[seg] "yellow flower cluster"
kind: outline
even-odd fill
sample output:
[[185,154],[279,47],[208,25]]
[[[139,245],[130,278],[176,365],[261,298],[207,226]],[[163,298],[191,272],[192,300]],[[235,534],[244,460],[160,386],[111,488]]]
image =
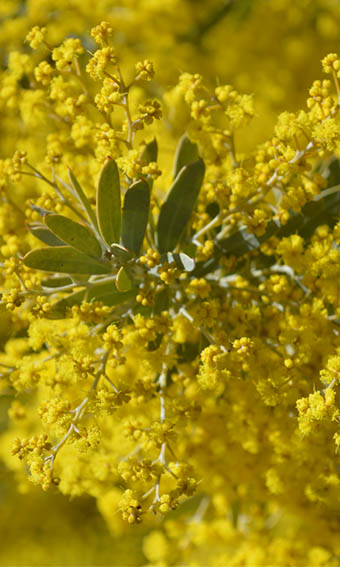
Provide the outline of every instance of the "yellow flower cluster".
[[[34,498],[43,523],[49,501],[63,523],[67,514],[75,524],[87,515],[105,544],[92,561],[110,565],[260,565],[340,566],[339,522],[340,470],[340,268],[339,257],[340,231],[340,59],[329,37],[339,37],[340,9],[332,0],[251,2],[121,1],[119,8],[110,0],[64,2],[33,0],[25,6],[16,0],[1,6],[0,43],[6,56],[0,72],[0,111],[3,127],[0,167],[0,294],[0,471],[14,503],[28,507]],[[33,545],[19,564],[46,564]],[[62,557],[63,564],[84,564],[80,543],[74,558]],[[3,532],[22,519],[6,521],[11,504],[5,501]],[[10,550],[0,551],[0,563],[16,565]],[[316,39],[322,38],[330,54],[318,53]],[[65,495],[74,502],[73,512],[66,512]],[[276,68],[277,37],[280,45],[280,66]],[[297,78],[309,81],[304,93]],[[226,55],[225,36],[233,47]],[[320,57],[325,79],[319,78]],[[248,53],[248,71],[241,62]],[[262,33],[257,46],[252,39]]]

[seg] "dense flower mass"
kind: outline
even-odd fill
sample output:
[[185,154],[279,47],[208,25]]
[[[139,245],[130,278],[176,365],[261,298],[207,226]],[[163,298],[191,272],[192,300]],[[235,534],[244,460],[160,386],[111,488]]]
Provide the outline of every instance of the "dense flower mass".
[[[0,171],[0,252],[1,272],[0,337],[0,497],[5,505],[1,527],[7,542],[0,551],[0,562],[7,565],[94,565],[203,566],[339,566],[340,458],[340,192],[340,56],[335,51],[340,29],[340,6],[328,0],[289,2],[285,0],[195,1],[81,1],[12,0],[1,4],[1,37],[0,111],[2,123]],[[35,510],[44,525],[41,538],[38,524],[13,517],[13,506]],[[59,550],[55,533],[70,541],[69,550]],[[23,552],[12,546],[25,533]],[[47,550],[56,548],[56,559],[52,562]],[[81,535],[69,535],[82,522]]]

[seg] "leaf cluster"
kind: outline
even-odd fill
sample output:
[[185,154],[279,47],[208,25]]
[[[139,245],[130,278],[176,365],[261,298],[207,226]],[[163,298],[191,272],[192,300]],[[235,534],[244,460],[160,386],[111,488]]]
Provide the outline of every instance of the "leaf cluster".
[[[60,291],[68,294],[54,305],[49,315],[55,317],[64,316],[67,309],[84,301],[101,301],[106,305],[113,306],[135,298],[139,288],[145,279],[145,270],[139,261],[145,240],[160,253],[160,265],[173,263],[182,271],[192,271],[195,265],[193,259],[181,251],[185,243],[183,235],[192,215],[203,180],[205,169],[203,161],[198,155],[198,146],[184,136],[180,141],[175,157],[173,182],[159,211],[157,223],[153,217],[151,206],[152,179],[148,176],[135,180],[124,191],[116,162],[109,157],[100,173],[97,187],[95,211],[72,170],[69,170],[69,190],[79,210],[81,222],[31,204],[32,208],[41,216],[41,222],[29,225],[30,232],[47,246],[31,250],[23,259],[24,264],[29,268],[55,274],[41,283],[48,294]],[[143,160],[149,162],[157,160],[157,143],[155,139],[143,149]],[[158,293],[164,286],[155,272],[157,279]]]

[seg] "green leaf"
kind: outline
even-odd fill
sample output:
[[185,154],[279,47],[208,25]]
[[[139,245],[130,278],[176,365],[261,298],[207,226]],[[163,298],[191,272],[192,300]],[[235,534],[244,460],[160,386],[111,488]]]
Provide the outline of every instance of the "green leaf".
[[23,259],[23,263],[28,267],[39,270],[51,272],[75,274],[103,274],[112,272],[110,263],[104,263],[82,253],[69,246],[60,246],[62,247],[47,248],[34,250],[28,253]]
[[275,234],[279,235],[280,225],[278,221],[270,221],[264,234],[258,237],[253,234],[248,232],[245,228],[237,230],[228,237],[215,241],[215,247],[214,256],[205,262],[197,262],[193,275],[196,277],[202,277],[209,273],[215,271],[218,267],[221,256],[235,256],[240,258],[249,252],[259,248],[261,244]]
[[198,344],[194,342],[186,341],[186,342],[178,344],[176,349],[177,359],[180,364],[193,362],[199,355],[199,349]]
[[193,271],[195,267],[195,263],[193,259],[184,253],[172,253],[168,252],[161,255],[160,262],[161,264],[166,263],[172,263],[172,262],[176,263],[177,267],[182,270],[189,272]]
[[154,314],[161,314],[162,311],[167,311],[169,308],[170,301],[170,297],[169,288],[167,287],[162,287],[155,295],[155,299],[153,309]]
[[28,225],[28,228],[32,235],[39,239],[42,242],[50,246],[61,246],[66,243],[62,240],[61,240],[43,224],[40,225]]
[[59,319],[64,318],[68,309],[75,305],[80,305],[83,300],[84,300],[85,296],[86,290],[81,290],[71,294],[66,297],[59,300],[54,303],[50,311],[46,314],[46,318],[51,319]]
[[100,174],[97,192],[97,216],[99,228],[102,236],[108,245],[110,245],[115,242],[118,243],[120,239],[121,225],[121,208],[120,183],[118,170],[115,160],[109,159],[103,167]]
[[73,283],[71,278],[66,276],[64,277],[55,277],[47,278],[41,281],[41,285],[45,287],[52,288],[65,287],[63,286],[69,285]]
[[49,229],[58,237],[67,244],[81,252],[90,256],[100,258],[102,254],[102,250],[100,245],[93,233],[86,227],[62,215],[52,214],[54,215],[49,215],[45,218],[45,222]]
[[88,290],[87,301],[102,301],[105,305],[110,306],[114,306],[130,300],[134,298],[136,294],[136,289],[131,289],[130,291],[122,292],[117,289],[115,284],[112,280],[112,282],[107,282],[100,284],[101,283],[96,284]]
[[117,289],[121,292],[126,292],[131,290],[132,288],[132,283],[124,267],[121,267],[118,272],[116,279],[116,285]]
[[88,199],[85,194],[76,178],[70,168],[68,171],[71,185],[74,190],[79,202],[83,207],[87,214],[89,220],[94,227],[98,230],[98,226],[96,217]]
[[132,252],[126,249],[122,246],[117,244],[112,244],[110,248],[111,252],[115,257],[120,264],[125,264],[130,260],[134,257],[133,256]]
[[199,278],[199,277],[203,277],[208,274],[213,272],[218,268],[219,264],[219,260],[222,254],[220,250],[214,256],[203,262],[197,262],[196,265],[195,269],[192,275]]
[[124,247],[138,255],[142,246],[148,221],[150,201],[150,190],[146,181],[140,180],[133,184],[128,190],[125,195],[123,210],[122,225],[122,240]]
[[176,178],[181,169],[191,163],[198,160],[199,156],[197,143],[192,142],[185,134],[180,140],[177,147],[175,155],[174,166],[174,178]]
[[155,162],[157,161],[158,153],[158,146],[156,138],[153,139],[153,140],[145,145],[143,149],[140,157],[140,161],[144,164],[148,164],[151,162]]
[[340,184],[340,163],[338,159],[334,158],[328,165],[326,175],[327,183],[327,187],[329,188],[337,185]]
[[264,234],[258,237],[253,234],[248,232],[247,229],[241,229],[235,232],[228,237],[219,241],[217,245],[227,256],[241,256],[251,251],[260,247],[260,245],[272,236],[280,231],[280,225],[278,221],[270,221]]
[[286,224],[281,226],[278,221],[271,221],[268,225],[266,231],[263,236],[257,237],[250,233],[245,229],[241,229],[223,240],[218,241],[218,248],[222,249],[225,254],[230,255],[241,256],[246,253],[257,248],[269,238],[275,234],[279,238],[287,237],[293,234],[298,234],[308,241],[315,231],[317,227],[323,224],[333,227],[339,218],[340,212],[340,190],[324,196],[321,194],[303,206],[300,212],[296,213],[291,212],[291,216]]
[[47,215],[52,214],[52,211],[50,211],[35,204],[31,202],[30,201],[30,206],[33,211],[36,212],[43,218]]
[[338,190],[332,194],[328,195],[323,198],[321,193],[321,198],[315,199],[315,201],[308,203],[304,206],[301,212],[303,217],[303,222],[298,232],[304,239],[309,240],[317,227],[326,223],[332,229],[339,219],[340,211],[340,191]]
[[182,233],[190,218],[203,181],[205,169],[203,160],[200,159],[182,168],[175,180],[160,211],[157,228],[157,241],[159,252],[164,253],[174,249]]
[[318,226],[325,224],[332,228],[339,219],[340,213],[340,190],[336,190],[337,185],[331,194],[326,194],[333,189],[329,188],[324,191],[325,197],[322,193],[309,202],[304,205],[299,213],[292,213],[290,218],[286,224],[282,226],[277,236],[280,238],[288,236],[292,234],[298,234],[308,241],[315,231]]
[[114,281],[95,284],[87,290],[84,289],[73,293],[53,304],[52,309],[47,313],[46,317],[50,319],[59,319],[65,317],[68,309],[75,305],[80,305],[84,301],[92,302],[93,301],[101,301],[106,305],[111,307],[132,300],[136,294],[136,289],[126,292],[120,292],[116,289]]
[[[152,162],[156,162],[158,154],[158,145],[155,137],[151,142],[145,145],[142,151],[140,158],[141,163],[146,165]],[[142,176],[148,182],[151,192],[153,185],[153,180],[150,175]]]
[[245,229],[240,229],[228,237],[224,239],[219,241],[219,245],[228,256],[241,256],[246,253],[259,247],[260,245],[260,240],[255,235],[250,233]]

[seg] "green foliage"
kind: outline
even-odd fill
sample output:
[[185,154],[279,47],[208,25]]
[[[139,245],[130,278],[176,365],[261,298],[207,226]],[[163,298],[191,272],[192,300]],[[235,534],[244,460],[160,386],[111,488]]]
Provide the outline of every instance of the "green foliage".
[[23,261],[26,266],[34,269],[51,272],[57,272],[75,274],[106,274],[111,272],[112,268],[110,264],[102,262],[79,251],[69,246],[60,246],[60,247],[37,249],[30,252],[24,257]]
[[174,180],[183,167],[195,161],[199,158],[199,153],[197,144],[193,142],[185,135],[183,135],[178,144],[175,155],[174,164]]
[[[88,217],[90,227],[81,224],[65,216],[54,213],[31,203],[31,208],[43,217],[44,223],[29,224],[30,232],[49,247],[33,250],[24,257],[23,262],[28,267],[44,271],[69,274],[69,278],[56,276],[43,280],[43,287],[57,291],[64,288],[68,295],[54,302],[48,317],[53,318],[64,317],[69,308],[84,301],[99,301],[110,307],[126,302],[133,305],[142,279],[138,261],[146,235],[156,240],[160,255],[159,266],[175,265],[180,271],[191,272],[193,276],[200,277],[213,272],[218,266],[222,256],[242,258],[249,253],[258,250],[263,243],[273,236],[282,237],[297,234],[308,240],[320,224],[334,225],[340,212],[340,194],[337,186],[340,175],[338,160],[333,160],[324,174],[328,179],[328,187],[303,207],[299,213],[290,212],[290,219],[282,226],[278,220],[270,220],[263,235],[257,236],[248,229],[240,227],[227,237],[219,238],[219,229],[213,229],[215,249],[214,255],[205,262],[197,262],[181,250],[180,238],[191,217],[203,180],[205,168],[202,158],[196,159],[198,154],[197,145],[191,142],[187,136],[183,136],[178,144],[174,162],[175,179],[160,209],[157,228],[150,212],[150,179],[136,181],[126,190],[123,206],[121,210],[121,190],[117,165],[114,160],[108,160],[101,171],[97,190],[96,217],[88,200],[71,170],[69,176],[74,197]],[[153,311],[158,314],[169,306],[169,291],[161,287],[156,293]],[[156,138],[144,146],[141,158],[146,164],[156,160],[158,150]],[[275,261],[275,257],[266,257],[258,252],[254,262],[256,266],[265,265],[269,266]],[[87,276],[87,282],[76,281],[74,276]],[[195,248],[192,244],[187,248],[194,257]],[[108,248],[103,252],[104,243],[100,241],[100,233]]]
[[109,159],[103,167],[100,175],[97,192],[97,218],[100,231],[103,238],[108,245],[115,242],[119,242],[121,229],[121,212],[120,183],[118,169],[114,160]]
[[[115,160],[108,160],[100,173],[97,190],[96,216],[90,203],[73,173],[69,170],[70,189],[74,198],[87,217],[89,225],[82,224],[62,215],[32,204],[33,210],[41,215],[45,223],[32,224],[28,227],[33,234],[48,247],[29,251],[23,259],[26,267],[56,274],[43,280],[42,285],[55,299],[46,317],[54,319],[65,317],[69,309],[84,302],[100,301],[109,308],[127,301],[130,306],[134,304],[137,291],[143,279],[138,260],[146,236],[157,239],[159,249],[162,254],[159,258],[159,266],[175,265],[179,271],[194,272],[195,260],[182,251],[172,252],[178,244],[181,235],[190,218],[202,184],[205,167],[202,159],[197,159],[197,147],[185,135],[178,145],[175,161],[176,178],[160,210],[157,231],[150,210],[151,178],[138,180],[126,190],[122,210],[120,181]],[[169,291],[162,286],[155,293],[154,312],[159,313],[169,306]],[[144,147],[141,158],[145,163],[156,161],[158,149],[156,138]],[[63,297],[58,296],[59,291],[68,294]],[[69,274],[65,278],[57,274]]]
[[87,294],[87,301],[102,301],[106,305],[112,307],[128,301],[133,300],[136,294],[136,290],[131,289],[131,281],[130,284],[130,288],[126,291],[124,291],[117,289],[116,284],[112,281],[108,282],[103,283],[99,282],[89,288]]
[[182,233],[190,218],[203,181],[205,169],[204,163],[202,159],[198,160],[183,167],[177,175],[164,203],[161,208],[157,228],[157,240],[159,253],[162,253],[174,250]]
[[65,317],[68,310],[72,308],[75,305],[80,305],[85,298],[86,289],[80,291],[69,294],[68,296],[59,300],[55,302],[50,310],[46,316],[50,319],[60,319]]
[[227,256],[235,256],[239,257],[247,253],[260,247],[261,244],[279,231],[280,226],[279,222],[271,221],[268,225],[264,234],[258,237],[245,229],[241,229],[235,232],[228,237],[218,241],[218,248]]
[[96,257],[100,257],[102,250],[100,244],[91,231],[86,227],[62,215],[56,215],[52,214],[46,216],[44,220],[49,229],[62,241],[79,251],[90,256]]
[[[140,156],[140,162],[147,165],[153,162],[157,162],[158,152],[158,143],[155,137],[153,140],[145,145]],[[147,181],[151,192],[153,185],[153,180],[150,175],[146,175],[145,180]]]
[[126,193],[124,201],[122,220],[122,239],[123,245],[137,255],[139,254],[143,241],[149,217],[150,195],[150,190],[146,181],[141,180],[133,184]]
[[98,283],[88,288],[77,291],[55,302],[50,310],[47,314],[47,318],[52,319],[60,319],[66,317],[69,309],[76,305],[80,305],[84,301],[92,302],[93,301],[101,301],[107,306],[112,307],[132,300],[135,296],[135,291],[131,290],[126,292],[119,291],[116,287],[115,283],[112,281],[110,282]]
[[145,145],[141,154],[140,160],[143,163],[149,164],[151,162],[155,162],[157,161],[158,153],[158,146],[156,138],[153,138],[153,140]]
[[127,273],[126,269],[122,266],[119,270],[117,275],[116,282],[117,289],[121,292],[126,292],[130,291],[132,287],[132,283]]
[[59,238],[46,226],[42,224],[32,224],[27,226],[32,235],[39,239],[42,242],[50,246],[61,246],[65,244],[65,242]]
[[309,240],[317,227],[323,224],[333,227],[337,222],[340,212],[340,195],[339,188],[337,185],[324,191],[312,201],[306,204],[301,210],[301,212],[292,214],[288,222],[280,231],[279,236],[287,236],[295,232],[307,240]]
[[71,170],[68,170],[70,183],[74,191],[74,195],[86,213],[90,222],[92,226],[98,229],[98,225],[96,217],[88,199],[87,198],[79,183]]
[[72,284],[72,280],[71,278],[67,276],[63,277],[64,276],[52,276],[52,277],[44,279],[41,283],[43,287],[52,288],[56,288],[66,286]]
[[179,269],[184,270],[188,272],[192,272],[195,268],[195,264],[194,260],[184,253],[169,253],[169,252],[162,255],[160,259],[160,263],[169,263],[169,264],[174,262]]

